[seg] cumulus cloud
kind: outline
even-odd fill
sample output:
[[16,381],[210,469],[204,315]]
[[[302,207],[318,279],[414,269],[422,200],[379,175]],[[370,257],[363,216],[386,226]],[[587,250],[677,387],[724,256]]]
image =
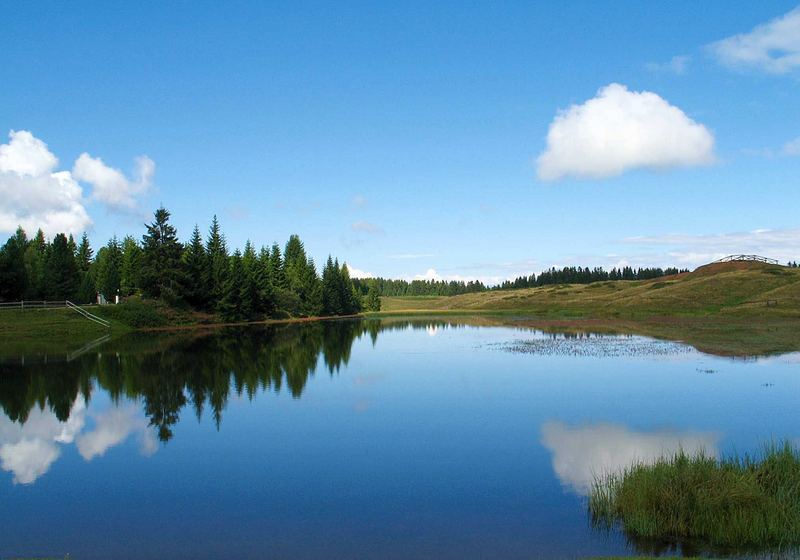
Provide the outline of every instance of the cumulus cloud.
[[103,456],[109,448],[113,447],[125,441],[133,432],[141,432],[141,445],[143,454],[150,455],[154,452],[155,447],[154,443],[155,437],[152,430],[148,429],[147,422],[140,415],[134,407],[114,408],[95,416],[95,429],[77,437],[76,444],[80,455],[87,461],[99,456]]
[[113,210],[130,210],[136,207],[136,197],[145,193],[151,185],[153,176],[155,172],[155,162],[146,156],[140,156],[135,159],[135,173],[133,179],[129,179],[119,170],[106,165],[100,158],[95,158],[84,152],[79,157],[76,161],[73,168],[73,174],[76,179],[92,185],[92,198],[103,203]]
[[[137,196],[144,194],[150,187],[155,170],[155,163],[144,155],[136,159],[136,169],[134,179],[128,179],[119,170],[109,167],[102,160],[83,153],[76,161],[72,171],[57,171],[58,159],[48,148],[47,144],[28,131],[13,131],[9,132],[9,143],[0,145],[0,232],[10,232],[21,226],[31,233],[40,228],[48,235],[63,233],[79,234],[93,225],[85,204],[90,200],[95,200],[114,210],[135,208]],[[79,181],[83,181],[92,186],[91,195],[87,200]]]
[[46,144],[27,131],[13,131],[9,133],[9,143],[0,145],[0,231],[10,232],[21,226],[31,233],[40,228],[50,235],[60,232],[77,234],[87,229],[92,223],[84,205],[82,188],[67,171],[55,172],[58,161],[55,155],[50,152]]
[[354,267],[349,264],[345,263],[347,266],[349,274],[351,278],[374,278],[375,276],[373,273],[362,270],[358,268]]
[[800,259],[800,229],[793,228],[783,229],[758,229],[753,231],[696,235],[686,234],[672,234],[630,237],[624,240],[628,243],[647,246],[664,246],[671,261],[682,266],[701,265],[732,254],[756,254],[776,259],[782,262],[794,261]]
[[767,23],[759,25],[749,32],[732,36],[711,44],[708,48],[721,64],[734,68],[751,68],[774,74],[785,74],[800,67],[800,6],[786,14]]
[[440,274],[435,268],[428,268],[424,274],[417,274],[410,278],[406,278],[410,280],[437,281],[451,281],[462,282],[479,281],[487,285],[492,285],[497,284],[509,278],[501,276],[497,276],[477,275],[473,276],[456,274]]
[[91,431],[83,432],[86,425],[87,415],[86,401],[79,397],[73,404],[67,422],[60,422],[52,411],[34,408],[23,425],[15,422],[0,414],[0,468],[12,473],[14,482],[21,484],[30,484],[46,473],[61,454],[62,446],[75,443],[80,454],[87,462],[105,454],[108,449],[123,442],[134,433],[138,435],[141,453],[146,456],[152,455],[158,447],[154,431],[148,424],[142,413],[133,406],[125,408],[113,408],[102,413],[94,415],[94,427]]
[[626,86],[614,83],[599,90],[597,96],[580,105],[574,105],[558,114],[549,127],[546,150],[537,158],[537,174],[541,180],[550,181],[569,176],[581,178],[608,178],[636,168],[664,169],[712,164],[715,160],[713,135],[706,127],[690,119],[681,109],[672,105],[655,93],[629,91]]
[[552,453],[552,465],[555,473],[563,485],[579,495],[587,495],[596,476],[617,473],[638,462],[651,462],[682,449],[690,455],[703,451],[716,456],[719,436],[713,433],[683,432],[664,430],[649,432],[637,432],[620,425],[602,423],[574,428],[561,422],[548,422],[542,426],[542,444]]
[[11,422],[8,418],[0,416],[0,468],[13,474],[14,483],[31,484],[48,471],[51,466],[60,456],[60,448],[58,444],[67,444],[72,442],[85,424],[85,401],[80,397],[73,405],[67,422],[60,423],[53,412],[33,409],[24,425]]

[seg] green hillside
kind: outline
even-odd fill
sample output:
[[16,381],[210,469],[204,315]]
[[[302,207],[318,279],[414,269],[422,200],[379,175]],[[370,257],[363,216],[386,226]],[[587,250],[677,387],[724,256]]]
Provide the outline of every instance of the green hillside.
[[703,266],[693,272],[646,281],[612,281],[581,285],[567,284],[546,286],[526,289],[482,292],[449,297],[382,297],[382,312],[397,313],[442,311],[499,312],[522,313],[549,318],[643,318],[657,316],[688,317],[719,315],[735,317],[780,318],[800,318],[800,270],[757,262],[729,262]]

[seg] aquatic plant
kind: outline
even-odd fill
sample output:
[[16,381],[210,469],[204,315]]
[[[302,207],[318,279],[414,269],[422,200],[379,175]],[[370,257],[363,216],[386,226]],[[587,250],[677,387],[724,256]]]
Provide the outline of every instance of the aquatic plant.
[[691,543],[692,549],[700,545],[713,551],[784,549],[800,544],[800,451],[789,442],[768,444],[757,456],[734,456],[718,459],[703,452],[691,455],[681,451],[653,462],[633,465],[621,473],[598,477],[592,486],[588,505],[593,526],[608,528],[619,526],[631,541],[654,540],[677,543]]

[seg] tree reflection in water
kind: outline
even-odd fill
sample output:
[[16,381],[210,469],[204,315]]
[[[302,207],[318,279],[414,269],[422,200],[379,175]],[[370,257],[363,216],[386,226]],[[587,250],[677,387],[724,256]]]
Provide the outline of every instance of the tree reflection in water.
[[117,405],[124,400],[141,400],[146,417],[162,442],[169,441],[185,407],[190,404],[199,420],[209,408],[218,429],[231,393],[253,399],[259,391],[289,391],[294,398],[300,398],[310,375],[314,374],[321,362],[331,376],[349,361],[353,342],[367,334],[375,345],[379,332],[386,330],[458,327],[456,323],[432,321],[331,320],[311,323],[201,331],[172,334],[159,333],[137,334],[110,341],[72,361],[53,359],[7,359],[0,363],[0,407],[11,421],[24,424],[34,408],[49,408],[60,422],[67,422],[74,403],[80,396],[88,403],[94,390],[104,390]]

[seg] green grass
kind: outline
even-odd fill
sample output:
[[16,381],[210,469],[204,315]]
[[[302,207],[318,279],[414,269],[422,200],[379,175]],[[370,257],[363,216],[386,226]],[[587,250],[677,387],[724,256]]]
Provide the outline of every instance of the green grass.
[[720,313],[728,317],[767,317],[800,319],[800,270],[754,262],[736,262],[708,265],[690,273],[646,281],[613,281],[584,285],[552,285],[526,289],[482,292],[449,297],[382,297],[382,312],[386,314],[416,312],[468,311],[477,312],[520,312],[541,317],[638,318],[656,316],[697,317]]
[[775,354],[800,350],[800,337],[797,333],[800,322],[800,270],[754,262],[735,262],[708,265],[690,273],[646,281],[608,281],[585,285],[556,285],[525,289],[476,293],[450,297],[382,297],[382,310],[377,317],[435,315],[483,317],[494,316],[496,324],[510,324],[555,331],[574,331],[637,334],[685,342],[704,352],[721,355],[740,356]]
[[787,442],[782,444],[767,446],[759,456],[732,457],[717,459],[704,454],[690,455],[680,452],[652,463],[637,464],[618,474],[603,476],[596,480],[589,497],[589,512],[594,525],[604,529],[619,526],[631,541],[663,541],[685,543],[714,552],[740,552],[785,549],[800,545],[800,451]]
[[[66,352],[79,348],[87,342],[108,334],[108,329],[83,317],[73,310],[63,308],[42,310],[0,310],[0,356],[20,356],[33,353],[40,353],[44,354]],[[118,332],[126,330],[124,326],[112,323],[112,332]],[[93,312],[95,308],[87,308]]]
[[116,336],[136,329],[151,328],[169,325],[185,324],[196,318],[188,313],[172,309],[158,302],[132,298],[123,304],[103,306],[84,306],[88,311],[109,321],[111,325],[110,329],[87,319],[73,310],[65,308],[45,309],[8,309],[0,310],[0,357],[67,354],[94,340],[109,334]]

